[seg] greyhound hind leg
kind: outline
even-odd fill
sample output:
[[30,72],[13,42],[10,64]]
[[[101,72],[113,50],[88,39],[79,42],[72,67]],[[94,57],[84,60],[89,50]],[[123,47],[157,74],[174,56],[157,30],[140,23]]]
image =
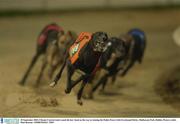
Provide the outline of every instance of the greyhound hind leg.
[[104,92],[104,90],[107,84],[108,79],[108,75],[107,75],[103,77],[102,80],[102,89],[99,90],[102,92]]
[[102,88],[103,90],[105,86],[108,78],[108,74],[105,74],[94,87],[93,86],[92,92],[95,92],[99,87],[100,85],[104,86]]
[[121,76],[124,77],[130,69],[134,66],[135,62],[136,61],[132,60],[122,73]]
[[41,70],[39,75],[36,81],[36,87],[38,87],[40,83],[44,70],[47,64],[47,63],[46,59],[45,59],[41,68]]
[[22,79],[19,83],[20,85],[24,85],[29,74],[33,67],[37,61],[38,59],[41,54],[37,52],[32,59],[30,64],[27,70]]

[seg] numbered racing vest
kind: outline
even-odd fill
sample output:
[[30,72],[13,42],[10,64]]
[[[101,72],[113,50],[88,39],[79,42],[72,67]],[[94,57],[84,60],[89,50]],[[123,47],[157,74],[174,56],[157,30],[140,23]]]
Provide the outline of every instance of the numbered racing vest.
[[69,58],[71,62],[71,64],[74,64],[77,60],[79,57],[80,50],[84,47],[86,43],[87,43],[91,40],[92,34],[88,32],[84,32],[80,33],[80,34],[72,46],[70,47],[69,52],[70,58]]

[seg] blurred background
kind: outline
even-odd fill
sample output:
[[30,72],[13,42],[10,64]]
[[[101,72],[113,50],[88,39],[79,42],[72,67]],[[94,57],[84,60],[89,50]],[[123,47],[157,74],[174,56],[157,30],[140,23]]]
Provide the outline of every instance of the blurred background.
[[22,11],[33,11],[42,10],[46,11],[59,10],[67,10],[86,9],[92,9],[96,8],[100,9],[109,8],[128,8],[137,7],[135,8],[142,7],[159,7],[176,6],[180,4],[180,1],[178,0],[134,0],[133,2],[130,0],[97,0],[99,1],[93,0],[51,0],[33,0],[29,1],[25,0],[1,0],[0,3],[0,10],[3,11],[17,10]]
[[[0,116],[3,117],[180,117],[180,47],[174,41],[179,41],[178,37],[180,33],[178,31],[180,24],[180,0],[94,0],[0,0]],[[125,33],[132,28],[139,28],[145,31],[147,38],[147,47],[142,65],[136,64],[125,77],[118,77],[115,85],[111,85],[109,80],[106,94],[101,95],[96,92],[94,100],[84,100],[84,106],[79,106],[76,102],[76,93],[72,92],[69,96],[63,92],[66,85],[66,72],[63,73],[63,77],[58,85],[53,89],[48,86],[49,82],[46,72],[44,73],[40,88],[34,88],[35,81],[39,73],[43,58],[36,64],[27,81],[27,85],[23,87],[18,84],[29,64],[33,55],[35,54],[37,37],[44,26],[53,22],[57,23],[66,30],[72,30],[78,33],[85,31],[93,32],[98,31],[104,31],[108,33],[110,37],[119,35]],[[56,99],[58,102],[58,106],[53,107],[46,104],[50,99]],[[176,39],[172,38],[175,31],[176,33]]]

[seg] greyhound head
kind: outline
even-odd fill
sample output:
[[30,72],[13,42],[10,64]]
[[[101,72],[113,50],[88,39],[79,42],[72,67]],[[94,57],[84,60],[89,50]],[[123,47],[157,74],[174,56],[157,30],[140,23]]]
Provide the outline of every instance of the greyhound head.
[[92,42],[93,50],[99,52],[104,52],[107,48],[108,44],[107,46],[108,42],[108,35],[104,32],[95,32],[92,36]]
[[111,45],[113,52],[114,56],[119,58],[124,57],[126,53],[125,44],[123,41],[118,38],[114,37],[113,37],[109,39],[109,45],[110,43],[109,47]]

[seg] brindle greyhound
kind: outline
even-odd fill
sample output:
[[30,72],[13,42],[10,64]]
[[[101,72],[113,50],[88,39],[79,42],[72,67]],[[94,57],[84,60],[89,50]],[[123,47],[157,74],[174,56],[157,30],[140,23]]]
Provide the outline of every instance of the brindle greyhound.
[[101,90],[103,91],[106,85],[107,81],[109,77],[114,77],[114,75],[117,75],[120,69],[121,71],[122,67],[123,66],[121,66],[124,59],[126,55],[126,48],[124,43],[121,39],[114,37],[113,37],[109,39],[109,43],[111,43],[111,44],[103,54],[102,54],[100,67],[106,71],[105,73],[100,79],[97,84],[95,84],[89,97],[92,98],[93,92],[95,92],[100,85],[102,85],[102,89]]
[[[98,83],[93,87],[92,92],[95,92],[100,85],[102,85],[102,87],[101,91],[104,91],[104,89],[106,85],[108,78],[108,77],[112,77],[112,83],[114,83],[116,79],[118,72],[121,71],[121,76],[125,76],[129,70],[131,68],[132,68],[136,61],[137,63],[137,60],[140,64],[142,61],[142,57],[143,59],[144,52],[146,45],[146,38],[145,34],[142,30],[138,29],[131,29],[127,34],[120,37],[119,41],[116,39],[118,42],[123,42],[124,46],[125,53],[122,55],[125,55],[120,58],[116,58],[112,65],[107,68],[108,67],[104,66],[101,67],[109,71],[103,76],[102,76]],[[112,60],[112,58],[108,57],[110,58],[104,59],[104,65],[106,65],[109,60]],[[108,50],[104,54],[104,56],[106,56],[113,53],[111,52],[113,51]],[[117,45],[111,45],[115,48],[114,49],[119,46]],[[121,67],[118,70],[119,63]],[[92,98],[92,94],[90,94],[90,98]],[[114,52],[115,56],[117,53],[118,52]],[[114,39],[109,39],[112,40]],[[109,48],[110,50],[110,47]]]
[[[70,93],[72,88],[76,85],[82,80],[83,81],[77,95],[77,102],[80,106],[81,105],[83,104],[81,100],[82,93],[85,86],[88,82],[90,80],[91,76],[95,74],[96,70],[98,67],[102,53],[107,49],[108,37],[106,33],[102,32],[97,32],[92,34],[87,32],[82,32],[74,43],[66,53],[66,57],[62,66],[59,72],[52,83],[49,85],[52,87],[54,87],[57,83],[60,78],[62,73],[65,66],[66,64],[67,66],[67,87],[65,91],[65,93]],[[72,76],[77,69],[78,71],[78,69],[85,73],[84,74],[80,76],[77,80],[73,81],[71,79]]]
[[55,70],[56,70],[59,65],[63,64],[63,62],[65,55],[66,49],[68,49],[73,42],[75,39],[76,41],[77,35],[76,33],[72,31],[68,31],[66,34],[62,34],[59,38],[58,43],[58,45],[51,44],[49,45],[45,56],[47,56],[46,59],[47,57],[47,62],[50,67],[49,70],[49,78],[52,79],[53,74]]
[[[32,60],[25,74],[20,82],[21,85],[24,85],[29,74],[35,64],[40,56],[43,55],[45,55],[47,52],[48,46],[50,46],[52,44],[57,44],[57,42],[60,36],[64,34],[64,32],[62,28],[56,24],[55,23],[51,23],[53,24],[50,24],[46,26],[45,27],[41,32],[39,35],[37,42],[37,46],[36,53],[32,59]],[[44,61],[41,68],[41,71],[36,82],[37,86],[41,78],[42,74],[43,71],[47,63],[47,61]]]

